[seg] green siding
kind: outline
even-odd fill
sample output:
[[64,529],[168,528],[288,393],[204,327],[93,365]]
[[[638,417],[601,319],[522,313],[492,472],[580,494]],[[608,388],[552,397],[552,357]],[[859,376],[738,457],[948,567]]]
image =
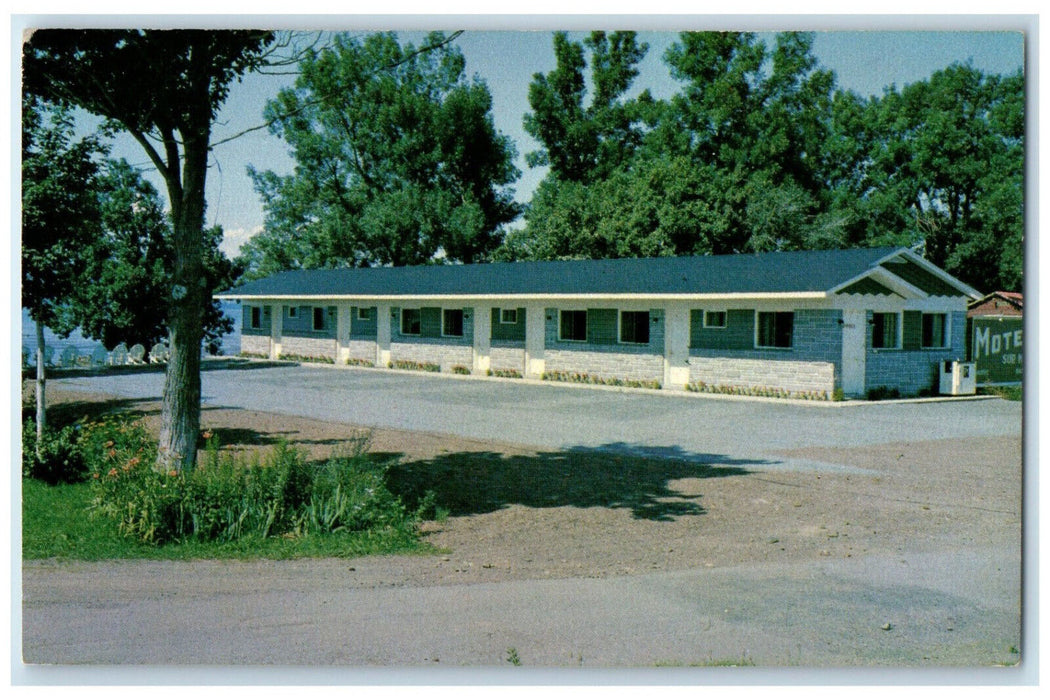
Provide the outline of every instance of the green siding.
[[922,336],[922,311],[903,311],[903,318],[902,347],[905,350],[917,350],[921,348]]
[[690,348],[723,350],[740,349],[754,349],[755,314],[753,309],[732,309],[727,311],[726,328],[703,328],[703,309],[693,309],[690,315]]
[[354,338],[367,338],[371,339],[377,337],[377,325],[378,311],[377,307],[366,307],[369,311],[369,318],[365,320],[358,319],[358,311],[359,307],[350,306],[350,336]]
[[440,307],[423,307],[421,310],[421,337],[437,338],[442,336],[442,313]]
[[910,284],[933,296],[965,296],[962,292],[933,274],[911,262],[886,262],[881,266]]
[[526,329],[526,308],[517,308],[517,322],[513,324],[505,324],[500,322],[500,308],[493,308],[491,320],[491,339],[497,341],[524,341]]
[[618,332],[617,317],[618,311],[614,309],[587,309],[587,342],[600,345],[612,345],[618,343]]
[[869,278],[864,278],[838,292],[842,294],[879,295],[887,296],[891,296],[895,294],[892,290],[878,282]]

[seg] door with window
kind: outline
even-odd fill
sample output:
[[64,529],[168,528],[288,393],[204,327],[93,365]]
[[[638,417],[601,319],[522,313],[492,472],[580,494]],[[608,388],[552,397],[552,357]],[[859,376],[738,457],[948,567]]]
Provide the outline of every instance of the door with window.
[[842,385],[843,393],[848,396],[858,396],[863,394],[865,390],[866,350],[867,322],[865,310],[843,310],[842,339]]

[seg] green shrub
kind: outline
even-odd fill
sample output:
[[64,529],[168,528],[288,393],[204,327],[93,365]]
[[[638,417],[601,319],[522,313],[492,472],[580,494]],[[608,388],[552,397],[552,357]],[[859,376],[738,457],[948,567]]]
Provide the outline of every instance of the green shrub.
[[38,479],[52,485],[63,483],[76,483],[87,479],[88,467],[80,443],[81,426],[77,424],[68,425],[59,429],[45,428],[38,447],[35,420],[23,420],[22,431],[22,475],[26,478]]
[[868,400],[875,401],[901,398],[901,393],[899,389],[895,387],[884,387],[875,387],[868,390],[866,395]]
[[367,443],[363,439],[345,454],[337,455],[318,465],[307,462],[302,452],[280,445],[263,459],[247,462],[227,453],[219,453],[212,441],[198,467],[188,474],[158,472],[143,461],[125,463],[94,474],[95,493],[94,506],[99,515],[115,520],[122,535],[148,544],[190,541],[229,542],[249,538],[288,537],[324,535],[347,531],[383,531],[391,529],[414,535],[417,531],[420,510],[410,513],[385,485],[386,465],[374,462],[366,452]]

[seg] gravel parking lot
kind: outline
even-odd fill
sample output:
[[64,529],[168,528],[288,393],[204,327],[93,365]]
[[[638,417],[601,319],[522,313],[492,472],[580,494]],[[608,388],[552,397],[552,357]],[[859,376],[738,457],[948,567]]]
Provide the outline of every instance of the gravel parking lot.
[[[23,653],[30,664],[265,664],[368,668],[509,667],[508,650],[526,667],[656,668],[750,664],[765,668],[820,667],[991,669],[998,682],[1009,682],[1021,658],[1021,406],[1000,400],[843,406],[810,406],[308,367],[206,371],[204,425],[278,436],[317,451],[363,426],[373,429],[373,447],[400,459],[394,474],[403,489],[434,489],[451,503],[467,489],[474,495],[442,522],[427,524],[428,538],[447,555],[288,562],[26,562],[23,574]],[[146,373],[52,381],[55,401],[90,401],[117,395],[151,422],[163,377]]]

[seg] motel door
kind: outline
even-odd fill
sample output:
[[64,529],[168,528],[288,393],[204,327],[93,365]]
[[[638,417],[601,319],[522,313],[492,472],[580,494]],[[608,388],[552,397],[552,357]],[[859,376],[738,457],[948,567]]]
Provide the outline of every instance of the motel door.
[[866,312],[862,310],[843,310],[842,341],[842,385],[843,393],[848,396],[858,396],[863,394],[865,389],[866,339]]

